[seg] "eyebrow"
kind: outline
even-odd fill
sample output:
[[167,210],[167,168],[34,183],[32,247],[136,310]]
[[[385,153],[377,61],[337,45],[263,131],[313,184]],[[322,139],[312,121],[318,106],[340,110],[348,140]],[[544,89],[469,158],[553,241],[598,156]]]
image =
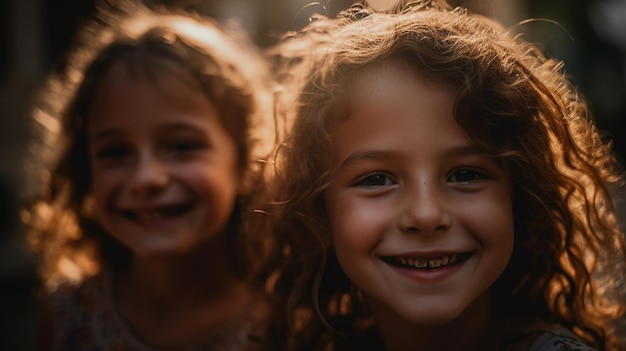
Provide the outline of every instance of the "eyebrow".
[[[399,159],[403,157],[399,153],[391,150],[379,150],[374,149],[370,150],[359,150],[351,154],[347,157],[339,164],[338,169],[343,169],[348,167],[353,164],[364,161],[387,159]],[[447,157],[452,156],[471,156],[475,155],[484,156],[488,154],[484,151],[480,149],[476,145],[471,144],[451,148],[445,151],[443,156]]]
[[119,130],[115,128],[110,128],[112,129],[106,129],[99,131],[95,133],[91,133],[87,136],[93,141],[96,141],[102,139],[107,139],[115,136],[122,133]]
[[[203,133],[204,131],[200,128],[194,124],[186,123],[174,122],[159,127],[158,132],[161,133],[164,131],[170,132],[185,131],[189,131],[197,133]],[[118,135],[123,134],[123,128],[113,127],[111,128],[106,128],[96,132],[89,135],[89,138],[93,140],[105,139],[117,136]]]
[[339,164],[338,169],[343,169],[348,167],[356,163],[364,161],[385,159],[394,158],[399,158],[399,156],[396,152],[385,150],[360,150],[350,154],[348,157],[347,157]]

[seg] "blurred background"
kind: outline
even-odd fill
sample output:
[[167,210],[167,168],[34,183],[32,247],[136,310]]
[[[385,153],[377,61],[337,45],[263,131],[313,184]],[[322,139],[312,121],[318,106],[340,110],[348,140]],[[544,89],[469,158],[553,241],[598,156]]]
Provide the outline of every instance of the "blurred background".
[[[25,247],[17,207],[20,199],[36,185],[25,170],[37,157],[29,152],[29,141],[34,137],[33,124],[29,116],[31,97],[47,73],[63,67],[63,55],[71,45],[74,34],[81,22],[90,16],[94,8],[90,0],[1,0],[0,5],[0,320],[0,350],[30,350],[37,307],[35,292],[37,281],[35,273],[35,259]],[[549,54],[564,61],[566,71],[582,93],[589,100],[599,128],[614,139],[617,154],[622,160],[626,155],[626,0],[451,0],[451,4],[465,6],[472,11],[492,16],[508,26],[514,26],[527,19],[538,19],[520,25],[518,30],[524,33],[527,40],[541,44]],[[239,21],[261,47],[271,46],[284,31],[298,29],[307,23],[312,13],[320,13],[333,17],[354,2],[349,0],[330,0],[315,2],[308,0],[243,0],[203,1],[199,0],[159,1],[151,0],[150,3],[194,9],[222,21],[231,20]],[[371,0],[377,6],[386,6],[389,0]]]

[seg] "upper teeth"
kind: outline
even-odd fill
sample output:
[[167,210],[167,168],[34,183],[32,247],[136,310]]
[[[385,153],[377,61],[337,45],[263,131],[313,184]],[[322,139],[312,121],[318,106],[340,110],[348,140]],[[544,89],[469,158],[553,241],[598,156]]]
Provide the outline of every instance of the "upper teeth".
[[435,258],[424,259],[418,258],[412,258],[400,257],[396,258],[399,263],[406,266],[412,266],[416,268],[435,268],[453,264],[458,261],[459,255],[457,254],[453,254]]

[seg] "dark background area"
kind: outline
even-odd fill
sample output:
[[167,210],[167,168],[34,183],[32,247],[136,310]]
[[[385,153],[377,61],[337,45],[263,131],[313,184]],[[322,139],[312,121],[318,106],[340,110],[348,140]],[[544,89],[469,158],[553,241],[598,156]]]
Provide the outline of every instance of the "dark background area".
[[[29,117],[30,100],[46,73],[62,67],[64,54],[71,45],[74,33],[83,19],[91,14],[94,5],[88,0],[0,0],[0,317],[0,350],[31,350],[32,336],[38,306],[35,293],[37,286],[35,257],[25,248],[22,228],[19,223],[18,202],[37,185],[29,169],[39,161],[29,148],[29,142],[35,137],[34,124]],[[542,44],[548,53],[564,61],[566,70],[583,95],[588,98],[600,129],[613,138],[618,156],[624,160],[626,152],[626,0],[454,0],[453,4],[467,6],[470,10],[492,16],[511,26],[529,18],[536,19],[519,27],[527,39]],[[189,1],[159,1],[167,5],[193,8],[221,20],[236,18],[248,29],[255,40],[262,48],[271,45],[282,32],[303,26],[314,11],[333,15],[353,2],[349,0],[323,1],[316,5],[306,6],[313,1],[297,0],[235,0],[209,1],[193,0]]]

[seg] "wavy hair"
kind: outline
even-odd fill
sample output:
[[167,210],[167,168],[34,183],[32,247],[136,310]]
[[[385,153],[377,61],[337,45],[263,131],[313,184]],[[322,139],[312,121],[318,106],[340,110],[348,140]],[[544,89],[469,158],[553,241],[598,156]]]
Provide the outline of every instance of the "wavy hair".
[[272,285],[279,310],[276,315],[286,314],[289,319],[275,329],[276,338],[291,335],[285,349],[315,350],[350,349],[368,342],[373,323],[363,306],[357,291],[342,271],[333,252],[323,199],[335,153],[330,136],[337,121],[346,117],[341,107],[347,85],[355,75],[380,62],[400,62],[411,70],[445,85],[457,92],[454,116],[473,141],[490,153],[510,170],[514,184],[515,247],[509,266],[490,290],[494,309],[529,322],[557,323],[571,330],[586,342],[601,350],[620,350],[615,321],[624,311],[623,289],[625,245],[613,205],[611,194],[622,183],[622,170],[612,151],[611,144],[597,129],[584,101],[564,75],[562,63],[546,56],[541,50],[490,19],[439,2],[415,1],[402,3],[392,10],[377,12],[365,6],[355,5],[334,19],[317,18],[303,31],[289,35],[273,52],[284,82],[299,93],[285,99],[294,105],[283,110],[294,123],[289,137],[277,152],[275,202],[272,207],[275,224],[275,250]]
[[[260,187],[263,160],[273,148],[274,139],[271,118],[271,100],[270,73],[262,54],[248,39],[242,29],[219,24],[211,19],[195,13],[145,7],[134,2],[117,1],[114,7],[99,6],[97,16],[81,28],[75,48],[68,53],[66,70],[50,74],[42,90],[33,113],[34,118],[41,128],[41,141],[37,146],[48,168],[41,173],[43,186],[28,202],[21,216],[27,225],[29,242],[41,255],[40,273],[46,286],[51,289],[63,282],[77,282],[98,272],[104,263],[118,269],[128,264],[132,254],[123,246],[112,240],[94,218],[91,196],[91,180],[86,129],[86,118],[98,87],[115,64],[123,61],[131,73],[159,85],[158,77],[164,75],[179,78],[192,89],[200,92],[216,106],[221,124],[236,144],[238,167]],[[233,250],[237,250],[241,274],[250,270],[250,265],[258,261],[254,259],[256,234],[248,238],[242,220],[242,212],[250,210],[251,200],[255,195],[253,190],[238,201],[231,220]]]

